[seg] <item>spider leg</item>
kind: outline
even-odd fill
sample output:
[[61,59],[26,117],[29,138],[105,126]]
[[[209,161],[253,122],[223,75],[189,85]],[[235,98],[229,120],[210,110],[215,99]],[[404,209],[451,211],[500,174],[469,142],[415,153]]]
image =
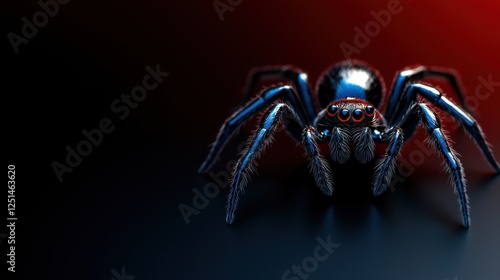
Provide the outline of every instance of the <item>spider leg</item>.
[[423,125],[431,142],[438,153],[441,154],[446,164],[446,170],[450,175],[450,181],[454,188],[455,192],[458,196],[458,200],[462,217],[462,220],[464,227],[469,227],[470,223],[470,216],[469,203],[466,188],[466,182],[462,165],[455,152],[451,147],[447,138],[442,129],[439,118],[433,110],[425,103],[415,103],[410,109],[401,122],[400,126],[403,130],[406,123],[411,122],[415,119],[420,119],[420,121]]
[[391,92],[386,111],[386,116],[390,123],[394,120],[391,118],[399,113],[397,112],[406,112],[406,108],[401,108],[401,100],[403,97],[405,90],[409,85],[427,77],[438,77],[447,80],[452,87],[458,98],[462,107],[466,109],[469,113],[470,111],[465,101],[464,88],[457,73],[449,69],[429,68],[422,66],[412,68],[401,71],[397,74],[392,87]]
[[[499,173],[500,169],[498,164],[494,157],[492,152],[479,125],[475,119],[463,109],[454,104],[452,101],[447,98],[437,89],[433,87],[416,83],[408,86],[400,101],[405,110],[415,102],[417,102],[417,95],[419,95],[430,101],[434,105],[445,111],[461,124],[466,131],[472,138],[478,146],[492,167]],[[388,125],[394,125],[402,120],[405,112],[401,111],[396,115],[392,117],[392,123],[390,120]],[[413,126],[408,125],[405,131],[405,135],[408,139],[414,131],[417,123],[413,121]]]
[[249,178],[255,169],[255,161],[269,144],[272,142],[272,135],[279,123],[279,121],[285,118],[301,124],[300,120],[292,109],[286,103],[278,103],[266,112],[261,119],[259,127],[252,135],[249,139],[247,147],[243,152],[234,169],[232,176],[230,187],[230,192],[228,198],[226,217],[226,222],[229,224],[233,223],[234,219],[234,213],[237,207],[239,196],[249,181]]
[[314,176],[316,184],[321,190],[324,194],[331,196],[333,192],[333,181],[330,168],[328,162],[320,155],[318,146],[317,142],[320,138],[318,133],[314,127],[310,126],[304,129],[303,135],[303,139],[302,143],[303,145],[309,160],[309,167],[311,172]]
[[300,108],[297,110],[298,117],[302,123],[308,123],[306,117],[302,112],[300,104],[292,87],[288,86],[281,86],[268,89],[264,91],[257,97],[250,101],[244,106],[237,111],[225,121],[218,133],[216,139],[212,145],[208,155],[204,162],[201,165],[198,170],[199,173],[206,173],[217,160],[220,153],[226,144],[232,137],[240,126],[252,116],[269,106],[278,99],[286,101],[294,108]]
[[[312,122],[316,116],[316,112],[306,74],[300,70],[287,66],[275,66],[273,67],[265,67],[252,69],[248,76],[245,88],[244,96],[245,100],[249,100],[251,97],[259,80],[262,80],[276,78],[283,79],[291,82],[297,93],[303,107],[300,107],[306,114],[309,121]],[[297,111],[298,108],[294,109]]]
[[388,143],[386,151],[385,156],[378,160],[375,170],[374,175],[374,179],[372,187],[373,194],[377,196],[384,192],[390,184],[396,165],[396,160],[400,152],[402,146],[404,142],[403,131],[400,127],[395,126],[382,135],[380,141]]

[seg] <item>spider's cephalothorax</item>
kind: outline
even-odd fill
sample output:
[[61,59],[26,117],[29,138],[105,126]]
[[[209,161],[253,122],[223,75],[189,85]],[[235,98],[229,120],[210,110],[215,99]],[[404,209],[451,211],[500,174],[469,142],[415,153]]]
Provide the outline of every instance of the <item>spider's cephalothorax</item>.
[[[230,224],[234,221],[234,215],[240,194],[247,183],[250,174],[254,168],[255,160],[268,144],[274,131],[281,121],[293,137],[301,143],[309,160],[310,169],[319,188],[327,195],[333,195],[333,181],[329,164],[318,149],[318,143],[327,142],[330,149],[330,156],[333,161],[343,164],[353,155],[360,163],[367,163],[374,158],[375,142],[387,144],[385,156],[378,159],[375,168],[372,187],[373,195],[378,195],[385,191],[389,185],[396,166],[396,160],[404,142],[411,137],[420,123],[426,131],[430,141],[444,160],[454,188],[457,194],[464,227],[470,226],[470,215],[463,168],[444,133],[437,115],[426,102],[420,101],[420,97],[451,116],[455,120],[469,133],[496,172],[500,172],[499,166],[492,153],[478,124],[465,108],[462,87],[453,71],[420,66],[405,69],[397,73],[383,115],[379,110],[384,97],[385,88],[382,80],[375,70],[360,61],[345,61],[333,66],[322,74],[316,87],[317,101],[321,107],[319,111],[310,92],[306,74],[292,67],[270,67],[253,71],[250,76],[245,97],[250,100],[228,119],[220,130],[208,156],[199,169],[199,173],[206,173],[214,163],[226,143],[240,126],[252,116],[264,110],[258,129],[249,138],[247,146],[236,165],[232,175],[231,186],[227,207],[226,222]],[[418,82],[422,79],[430,76],[444,79],[451,84],[463,108],[453,103],[436,88]],[[280,78],[290,82],[291,86],[278,86],[265,89],[256,97],[251,99],[254,87],[260,79]]]

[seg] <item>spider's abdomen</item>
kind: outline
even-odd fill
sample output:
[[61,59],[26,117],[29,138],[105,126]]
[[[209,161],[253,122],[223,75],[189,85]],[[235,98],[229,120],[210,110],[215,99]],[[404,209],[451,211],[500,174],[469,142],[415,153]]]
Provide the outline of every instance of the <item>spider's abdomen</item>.
[[317,86],[318,98],[320,103],[323,108],[333,101],[351,97],[368,101],[376,107],[379,107],[381,101],[385,90],[385,87],[381,78],[374,70],[364,63],[357,61],[345,61],[335,65],[325,72],[320,78]]

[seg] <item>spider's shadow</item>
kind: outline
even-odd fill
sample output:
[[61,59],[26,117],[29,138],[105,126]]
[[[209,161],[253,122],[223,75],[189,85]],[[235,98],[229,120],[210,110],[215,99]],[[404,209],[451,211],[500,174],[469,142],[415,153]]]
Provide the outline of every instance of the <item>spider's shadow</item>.
[[[445,197],[452,205],[449,209],[443,208],[442,203],[430,200],[423,194],[430,191],[421,188],[431,188],[430,192],[437,192],[434,187],[424,186],[414,181],[415,176],[407,177],[404,183],[395,185],[397,196],[388,189],[382,196],[374,197],[371,191],[375,164],[375,159],[367,164],[361,164],[352,157],[347,163],[343,164],[330,163],[334,182],[334,191],[331,197],[322,193],[316,185],[313,177],[305,163],[290,171],[275,177],[272,172],[264,172],[267,176],[253,178],[256,185],[248,187],[253,189],[245,193],[237,214],[238,220],[259,220],[270,216],[274,219],[286,219],[288,215],[294,215],[292,220],[296,220],[298,211],[304,213],[309,224],[314,227],[330,223],[343,228],[360,228],[370,223],[375,216],[379,222],[390,223],[394,214],[392,210],[395,206],[394,200],[398,199],[409,208],[413,208],[426,215],[430,219],[434,219],[457,228],[460,232],[463,229],[458,219],[452,190],[446,190]],[[496,181],[498,176],[486,176],[482,173],[476,175],[478,183],[482,188],[474,190],[479,194],[483,193],[484,188]]]
[[[309,224],[313,227],[319,227],[325,223],[326,216],[333,212],[333,223],[343,227],[362,227],[367,224],[371,212],[375,208],[381,217],[391,214],[389,210],[390,205],[387,201],[388,196],[384,194],[375,198],[371,190],[375,162],[362,165],[352,157],[346,164],[331,164],[335,188],[331,197],[325,195],[318,188],[306,164],[301,165],[290,171],[289,175],[284,178],[262,178],[258,179],[259,190],[248,191],[240,202],[239,212],[237,216],[239,220],[247,220],[260,219],[261,215],[278,219],[283,219],[287,214],[294,212],[297,216],[297,211],[304,212]],[[259,203],[259,207],[255,207],[255,203]]]
[[[312,223],[332,223],[342,227],[362,227],[368,223],[371,216],[370,214],[375,208],[381,217],[385,216],[389,213],[388,209],[387,196],[383,195],[379,197],[375,197],[371,191],[375,161],[367,164],[361,164],[352,157],[346,164],[331,164],[335,187],[332,197],[327,197],[315,188],[309,188],[311,196],[309,197],[307,210],[310,219]],[[333,213],[332,217],[333,221],[324,221],[329,210]],[[315,186],[314,181],[311,176],[311,184]]]
[[[374,162],[367,164],[361,164],[352,158],[346,164],[331,164],[335,188],[333,195],[329,197],[322,193],[316,185],[313,178],[305,164],[291,171],[285,180],[276,178],[274,182],[269,181],[270,178],[259,179],[259,190],[250,191],[245,194],[245,199],[240,201],[239,213],[238,218],[244,220],[260,219],[260,215],[270,216],[281,219],[293,212],[297,215],[297,211],[304,212],[305,217],[312,226],[319,226],[325,223],[333,223],[341,227],[361,227],[367,224],[370,217],[370,213],[376,209],[378,216],[383,218],[390,213],[388,209],[387,196],[374,197],[371,191],[371,187],[373,178]],[[327,213],[333,212],[333,217]],[[259,207],[254,206],[257,201]]]
[[[312,228],[317,228],[327,224],[332,224],[339,228],[345,228],[355,231],[360,230],[373,223],[372,219],[377,219],[376,223],[390,224],[394,217],[394,208],[401,204],[406,205],[408,209],[416,209],[425,216],[413,217],[413,219],[423,219],[422,222],[432,222],[432,219],[444,224],[449,224],[455,230],[463,233],[463,228],[457,216],[455,201],[447,196],[454,196],[453,191],[447,189],[445,193],[446,197],[452,205],[448,208],[443,206],[443,202],[437,202],[426,197],[425,192],[437,193],[433,186],[423,186],[429,190],[422,190],[422,185],[409,178],[402,184],[396,184],[397,195],[393,194],[389,189],[379,197],[374,197],[371,191],[375,161],[367,164],[361,164],[352,158],[345,164],[331,164],[335,190],[331,197],[325,195],[318,189],[306,164],[301,165],[283,176],[263,176],[256,180],[258,187],[246,193],[244,198],[241,202],[238,218],[246,221],[267,219],[278,220],[298,221],[300,212],[304,213],[305,218]],[[487,186],[495,183],[500,176],[485,176],[481,174],[482,179],[477,181],[482,187],[476,190],[479,196]],[[394,199],[400,199],[399,203],[395,203]]]

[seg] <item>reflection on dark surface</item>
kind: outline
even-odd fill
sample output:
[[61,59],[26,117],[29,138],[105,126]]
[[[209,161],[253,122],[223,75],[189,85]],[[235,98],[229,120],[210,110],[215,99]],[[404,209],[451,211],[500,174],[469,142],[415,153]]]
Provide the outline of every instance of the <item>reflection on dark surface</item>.
[[[121,272],[123,268],[137,280],[182,279],[282,279],[283,273],[312,256],[320,238],[340,244],[313,272],[308,273],[308,279],[471,279],[484,280],[497,279],[500,274],[500,178],[492,177],[489,167],[469,138],[457,130],[450,133],[467,173],[471,208],[471,229],[462,230],[456,197],[436,156],[429,156],[410,176],[380,197],[374,198],[370,192],[373,164],[334,165],[335,192],[332,198],[322,195],[308,171],[302,150],[286,136],[280,136],[259,162],[258,176],[254,176],[241,199],[234,225],[228,226],[224,222],[227,188],[223,189],[186,222],[179,210],[180,203],[193,207],[193,188],[200,190],[214,179],[196,173],[223,120],[241,103],[241,90],[248,70],[255,66],[293,64],[307,72],[312,83],[327,66],[344,58],[338,47],[341,42],[353,42],[354,26],[362,27],[373,18],[369,11],[388,7],[385,1],[307,1],[244,1],[220,23],[210,1],[160,1],[100,1],[72,1],[15,55],[11,49],[4,64],[6,158],[16,161],[19,226],[16,233],[19,248],[18,265],[22,279],[118,279],[111,271]],[[397,70],[414,63],[457,68],[470,95],[474,95],[480,77],[491,77],[496,82],[500,79],[498,23],[498,3],[403,1],[404,10],[357,56],[375,66],[388,84]],[[82,138],[82,130],[95,128],[104,117],[112,118],[117,128],[59,184],[50,165],[54,161],[64,161],[66,145],[75,146]],[[145,66],[158,64],[172,74],[121,122],[110,110],[110,104],[142,81]],[[480,100],[475,113],[499,159],[500,141],[498,122],[499,87],[494,87],[487,100]],[[4,18],[6,32],[21,32],[23,16],[31,16],[39,7],[35,0],[28,6],[24,2],[8,1],[13,7]],[[214,169],[216,173],[225,169],[228,162],[237,158],[237,146],[253,127],[250,123],[229,146]],[[415,146],[410,140],[402,149],[405,157]],[[440,82],[439,87],[448,92],[450,87]],[[425,139],[418,132],[415,139]]]
[[[317,238],[331,236],[332,242],[342,244],[310,275],[311,279],[448,279],[460,275],[459,279],[476,279],[475,275],[481,274],[483,279],[495,279],[495,260],[484,259],[484,256],[498,256],[500,227],[496,222],[500,206],[495,202],[500,192],[497,178],[490,178],[485,182],[484,173],[469,177],[472,209],[472,227],[467,231],[461,229],[459,214],[453,191],[439,172],[433,175],[438,184],[414,176],[379,198],[373,198],[369,192],[372,165],[363,166],[352,162],[344,166],[335,166],[336,193],[332,198],[323,195],[315,185],[304,164],[298,164],[294,169],[276,175],[272,170],[263,170],[261,175],[255,177],[242,197],[235,224],[231,226],[226,225],[224,220],[227,189],[222,190],[199,214],[190,216],[190,224],[186,225],[177,207],[180,202],[192,205],[193,188],[201,189],[208,179],[200,179],[196,172],[204,147],[192,147],[182,157],[177,148],[188,147],[179,142],[176,148],[163,146],[159,140],[137,139],[133,144],[143,148],[117,160],[109,159],[102,163],[108,171],[90,179],[84,185],[91,186],[95,193],[74,190],[61,206],[65,212],[54,212],[52,220],[40,225],[40,237],[48,242],[33,244],[32,258],[36,258],[45,252],[68,254],[74,251],[81,252],[69,262],[62,260],[65,265],[36,266],[42,274],[57,266],[65,276],[82,267],[91,267],[83,274],[88,277],[108,274],[111,268],[126,267],[127,273],[143,279],[280,279],[284,272],[313,254]],[[162,166],[158,152],[177,159],[177,165]],[[65,221],[64,234],[56,236],[46,228],[58,227],[58,221]],[[126,172],[134,170],[126,179],[119,179]],[[143,162],[143,156],[151,159]]]

